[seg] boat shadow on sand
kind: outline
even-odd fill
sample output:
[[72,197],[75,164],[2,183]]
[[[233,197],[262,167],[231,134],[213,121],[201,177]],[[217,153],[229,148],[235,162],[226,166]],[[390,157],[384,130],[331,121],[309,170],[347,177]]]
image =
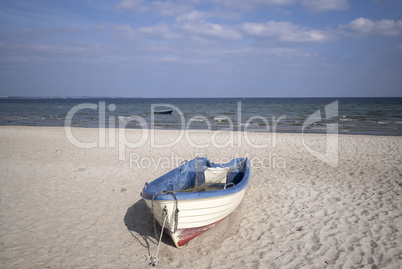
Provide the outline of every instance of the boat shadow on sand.
[[[127,209],[127,211],[124,217],[124,222],[127,228],[131,234],[138,242],[140,244],[150,252],[150,244],[158,244],[161,228],[160,224],[156,222],[156,227],[158,235],[158,238],[155,238],[154,228],[153,217],[144,200],[140,198],[137,202]],[[162,242],[167,245],[174,246],[174,245],[169,236],[165,232],[162,238]]]

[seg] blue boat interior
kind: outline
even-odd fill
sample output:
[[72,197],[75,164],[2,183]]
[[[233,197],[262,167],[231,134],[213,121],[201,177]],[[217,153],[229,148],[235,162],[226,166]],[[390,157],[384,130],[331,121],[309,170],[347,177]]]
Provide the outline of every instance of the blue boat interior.
[[[225,164],[215,164],[211,162],[203,156],[202,158],[197,158],[183,164],[175,169],[160,177],[145,186],[143,191],[142,196],[148,196],[169,191],[172,192],[203,192],[221,190],[227,190],[236,187],[245,177],[247,165],[249,165],[248,159],[242,158],[237,158]],[[206,182],[204,172],[210,168],[223,168],[222,170],[226,171],[226,177],[223,182],[216,183]]]

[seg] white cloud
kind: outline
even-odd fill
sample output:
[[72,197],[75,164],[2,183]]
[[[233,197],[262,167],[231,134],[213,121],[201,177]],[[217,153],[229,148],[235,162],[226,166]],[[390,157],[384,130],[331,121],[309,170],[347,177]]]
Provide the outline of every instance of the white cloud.
[[163,39],[174,39],[179,37],[178,34],[174,33],[171,32],[168,25],[164,23],[162,23],[152,26],[142,27],[138,28],[138,32],[142,34],[152,38]]
[[339,26],[339,29],[342,34],[353,37],[357,37],[373,35],[379,35],[392,36],[399,35],[402,31],[402,20],[398,21],[391,20],[387,20],[373,21],[369,19],[363,18],[359,18],[346,25]]
[[114,25],[114,30],[115,30],[125,37],[130,39],[136,37],[136,33],[134,29],[129,25],[116,25],[115,27]]
[[145,5],[143,0],[122,0],[122,2],[121,2],[114,7],[119,10],[123,10],[135,13],[141,13],[146,12],[150,9]]
[[266,6],[280,6],[291,5],[297,2],[297,0],[250,0],[246,1],[242,0],[210,0],[208,1],[217,6],[222,6],[230,9],[243,10],[249,11],[258,9],[259,8]]
[[233,40],[238,40],[242,38],[241,34],[233,26],[229,26],[211,23],[203,21],[188,21],[186,22],[180,22],[171,26],[165,23],[160,23],[155,25],[133,28],[129,25],[120,25],[114,26],[114,30],[118,32],[122,37],[130,39],[137,38],[135,39],[148,38],[166,40],[170,40],[174,39],[179,40],[186,40],[190,39],[195,40],[218,41]]
[[165,40],[178,38],[179,36],[176,34],[171,32],[168,25],[164,24],[165,23],[161,23],[156,25],[150,26],[146,26],[137,28],[133,28],[129,25],[118,25],[114,26],[114,30],[118,32],[121,37],[128,39],[136,39],[145,38],[160,39]]
[[[242,16],[246,13],[254,12],[260,9],[276,7],[295,6],[298,1],[300,1],[301,5],[308,10],[314,12],[324,12],[330,10],[341,10],[348,9],[350,5],[347,0],[251,0],[246,1],[242,0],[207,0],[203,1],[191,0],[179,0],[157,1],[131,0],[121,0],[121,2],[115,6],[116,9],[128,11],[134,13],[142,13],[149,12],[159,16],[170,17],[177,17],[177,21],[190,20],[195,20],[194,15],[199,20],[201,15],[203,20],[206,17],[218,17],[222,19],[233,18],[238,18]],[[203,9],[207,6],[210,9]]]
[[312,57],[312,55],[305,53],[293,48],[279,47],[271,47],[273,48],[265,47],[242,47],[240,48],[226,49],[221,52],[221,54],[235,55],[238,56],[244,55],[250,57],[257,57],[274,56],[282,58],[293,57]]
[[317,30],[308,30],[298,25],[288,22],[280,22],[270,21],[266,23],[253,23],[247,22],[242,24],[241,28],[242,28],[244,32],[253,37],[267,39],[274,42],[278,41],[283,42],[299,43],[302,42],[324,42],[330,40],[330,36],[328,33]]
[[180,22],[187,21],[201,21],[205,19],[210,16],[207,12],[197,11],[193,11],[191,12],[182,14],[182,15],[176,17],[176,21]]
[[227,9],[214,9],[212,10],[195,10],[178,15],[175,19],[177,22],[194,21],[202,21],[213,18],[217,18],[220,20],[236,20],[242,17],[244,17],[243,16],[240,11],[236,11]]
[[224,40],[237,40],[242,38],[241,34],[231,27],[218,24],[211,23],[205,22],[187,22],[185,23],[180,23],[174,26],[176,30],[182,33],[186,36],[196,38]]
[[190,5],[177,3],[173,1],[155,1],[133,0],[123,0],[114,7],[118,10],[123,10],[134,13],[141,13],[152,12],[159,16],[177,16],[192,11],[193,7]]
[[133,28],[129,25],[118,25],[113,28],[122,36],[130,39],[135,38],[152,38],[164,40],[169,40],[173,39],[180,40],[228,41],[246,40],[247,36],[260,41],[268,41],[273,45],[277,44],[316,43],[321,43],[333,40],[333,35],[329,32],[314,29],[310,29],[288,22],[281,22],[271,21],[264,23],[255,23],[249,22],[233,25],[227,25],[208,22],[202,20],[203,16],[197,13],[194,13],[187,16],[176,18],[176,24],[170,25],[164,23],[160,23],[155,25]]
[[331,10],[343,10],[347,9],[351,6],[350,5],[347,0],[301,0],[301,5],[308,10],[314,12],[323,12]]
[[[216,13],[216,16],[221,10],[221,15],[235,11],[242,12],[249,12],[257,10],[257,9],[269,6],[286,6],[295,4],[298,0],[250,0],[246,1],[242,0],[208,0],[202,1],[186,0],[176,1],[174,0],[162,1],[127,0],[123,0],[115,6],[115,9],[128,11],[134,13],[152,12],[161,16],[180,16],[195,10],[197,5],[201,5],[208,1],[212,5],[210,12]],[[233,13],[229,15],[233,17]]]
[[157,14],[161,16],[177,16],[182,14],[187,13],[193,10],[193,7],[188,5],[180,4],[175,3],[171,1],[154,1],[156,2],[152,2],[151,7],[153,11]]

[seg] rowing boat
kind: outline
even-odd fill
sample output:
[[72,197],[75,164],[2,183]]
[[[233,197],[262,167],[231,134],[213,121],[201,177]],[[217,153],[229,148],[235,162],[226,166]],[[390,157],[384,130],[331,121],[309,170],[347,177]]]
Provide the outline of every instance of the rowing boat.
[[250,161],[246,158],[237,158],[225,164],[215,164],[204,158],[197,158],[183,164],[164,175],[145,185],[140,196],[145,200],[155,219],[170,236],[176,247],[180,248],[187,244],[190,240],[209,229],[220,222],[233,212],[243,199],[246,188],[250,181]]
[[153,113],[156,114],[172,114],[173,110],[173,109],[169,110],[153,110]]

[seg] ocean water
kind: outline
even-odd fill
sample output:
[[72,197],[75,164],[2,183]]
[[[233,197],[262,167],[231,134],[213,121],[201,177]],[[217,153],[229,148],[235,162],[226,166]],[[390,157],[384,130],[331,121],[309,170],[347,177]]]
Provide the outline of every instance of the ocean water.
[[[402,136],[402,98],[176,98],[161,99],[141,98],[52,98],[40,99],[2,98],[0,102],[0,125],[37,126],[66,126],[95,128],[102,127],[139,128],[172,129],[199,129],[269,132],[302,133],[326,133],[330,130],[343,134],[392,135]],[[173,109],[173,114],[152,114],[153,109],[158,110]]]

